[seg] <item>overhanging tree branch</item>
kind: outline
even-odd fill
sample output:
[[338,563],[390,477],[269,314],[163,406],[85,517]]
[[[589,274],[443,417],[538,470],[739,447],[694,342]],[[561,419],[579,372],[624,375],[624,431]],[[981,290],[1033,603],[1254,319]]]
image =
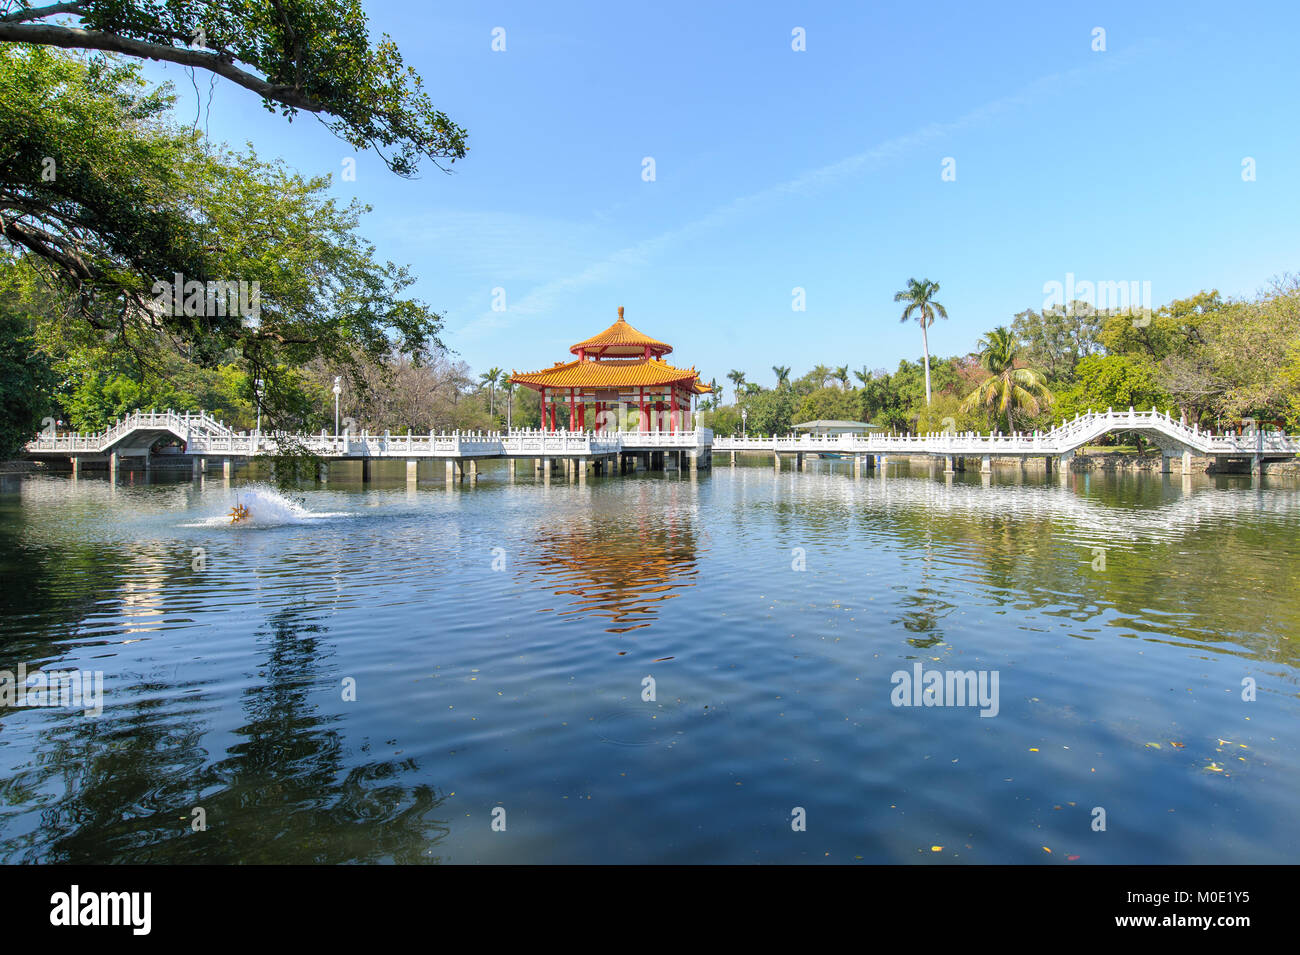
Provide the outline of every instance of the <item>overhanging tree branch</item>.
[[210,52],[168,46],[128,38],[113,34],[67,26],[41,24],[0,22],[0,42],[17,42],[54,46],[67,49],[90,49],[124,54],[135,57],[164,61],[211,71],[263,97],[303,111],[315,113],[325,111],[325,107],[292,87],[271,84],[259,77],[235,66],[228,57]]

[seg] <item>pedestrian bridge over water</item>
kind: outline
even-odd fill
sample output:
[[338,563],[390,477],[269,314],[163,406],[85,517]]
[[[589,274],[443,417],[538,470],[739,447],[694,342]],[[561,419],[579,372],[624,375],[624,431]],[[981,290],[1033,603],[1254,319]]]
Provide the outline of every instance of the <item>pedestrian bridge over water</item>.
[[599,474],[616,463],[621,472],[635,467],[695,469],[710,466],[713,451],[737,453],[770,453],[779,469],[782,454],[794,455],[799,466],[810,455],[851,456],[857,469],[886,463],[890,456],[928,456],[945,461],[946,470],[962,470],[967,458],[978,458],[987,472],[994,458],[1043,459],[1050,468],[1066,471],[1077,450],[1112,432],[1140,433],[1161,449],[1165,472],[1173,458],[1181,456],[1184,473],[1190,470],[1192,457],[1246,461],[1256,474],[1264,461],[1290,459],[1300,453],[1300,436],[1254,430],[1243,434],[1218,434],[1187,425],[1155,409],[1146,412],[1130,410],[1087,413],[1048,431],[1007,435],[949,432],[920,435],[747,436],[715,438],[711,430],[585,431],[514,429],[504,432],[462,432],[394,435],[351,431],[341,434],[237,433],[207,413],[134,412],[99,434],[43,433],[26,446],[27,455],[38,458],[68,458],[76,473],[85,460],[106,461],[112,473],[132,459],[149,468],[152,446],[165,439],[180,441],[197,474],[218,461],[229,475],[233,463],[292,452],[311,454],[323,460],[359,460],[363,465],[363,479],[369,479],[369,461],[384,459],[406,459],[410,479],[414,479],[420,460],[443,459],[449,480],[456,470],[476,476],[478,460],[532,458],[536,472],[548,475],[558,462],[570,476],[585,477],[588,466]]
[[980,458],[982,470],[989,471],[993,458],[1041,459],[1065,472],[1078,450],[1113,432],[1139,433],[1162,450],[1163,471],[1170,471],[1170,460],[1181,455],[1186,472],[1193,457],[1248,460],[1255,474],[1263,461],[1294,458],[1300,451],[1300,436],[1255,430],[1241,434],[1218,434],[1188,425],[1158,410],[1138,411],[1131,408],[1126,411],[1089,412],[1046,432],[1019,433],[1007,435],[970,432],[947,432],[919,435],[867,434],[716,438],[713,451],[736,452],[771,452],[778,468],[781,454],[794,454],[801,465],[804,454],[825,454],[854,457],[855,466],[882,464],[891,456],[929,456],[945,460],[946,470],[963,470],[965,458]]
[[622,470],[641,468],[709,468],[713,435],[709,429],[617,432],[517,429],[501,432],[461,432],[417,434],[375,434],[350,430],[341,434],[291,434],[280,432],[236,432],[205,412],[192,413],[135,411],[99,434],[43,433],[25,446],[27,456],[45,459],[69,458],[76,474],[86,461],[107,462],[111,473],[136,462],[146,471],[154,460],[150,449],[161,440],[180,441],[197,474],[213,463],[220,463],[228,476],[234,463],[289,453],[310,454],[324,460],[356,460],[361,462],[363,479],[368,480],[372,460],[406,459],[409,477],[414,478],[421,460],[444,460],[449,480],[456,471],[476,477],[478,460],[533,458],[536,472],[549,475],[553,467],[563,466],[570,477],[585,477],[588,467],[600,474],[615,464]]

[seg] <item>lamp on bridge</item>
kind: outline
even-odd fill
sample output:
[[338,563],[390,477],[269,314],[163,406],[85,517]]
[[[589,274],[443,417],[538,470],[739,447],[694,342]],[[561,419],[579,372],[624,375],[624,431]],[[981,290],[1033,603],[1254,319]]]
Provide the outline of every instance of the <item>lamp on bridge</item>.
[[742,423],[742,437],[747,436],[747,409],[742,407],[741,411]]

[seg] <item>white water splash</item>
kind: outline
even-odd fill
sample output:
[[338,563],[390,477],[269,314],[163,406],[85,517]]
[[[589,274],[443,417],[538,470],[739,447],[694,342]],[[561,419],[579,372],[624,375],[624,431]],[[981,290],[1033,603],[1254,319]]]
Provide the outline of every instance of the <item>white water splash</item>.
[[[314,512],[270,486],[254,484],[242,487],[229,493],[219,506],[219,511],[182,526],[191,527],[209,527],[230,526],[236,528],[259,527],[271,527],[309,524],[329,519],[350,516],[345,512]],[[248,509],[248,516],[237,524],[232,524],[230,513],[237,503]]]

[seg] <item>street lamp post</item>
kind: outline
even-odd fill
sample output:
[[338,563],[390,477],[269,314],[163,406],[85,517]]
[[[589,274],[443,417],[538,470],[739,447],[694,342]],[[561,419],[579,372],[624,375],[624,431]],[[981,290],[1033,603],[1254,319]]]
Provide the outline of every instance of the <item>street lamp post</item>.
[[261,402],[264,385],[263,379],[255,379],[255,397],[257,404],[257,415],[256,432],[260,440],[261,423],[262,409]]
[[741,412],[742,420],[742,438],[747,438],[747,409],[742,408]]
[[339,427],[339,404],[341,392],[341,376],[335,376],[332,390],[335,402],[335,438],[338,439]]

